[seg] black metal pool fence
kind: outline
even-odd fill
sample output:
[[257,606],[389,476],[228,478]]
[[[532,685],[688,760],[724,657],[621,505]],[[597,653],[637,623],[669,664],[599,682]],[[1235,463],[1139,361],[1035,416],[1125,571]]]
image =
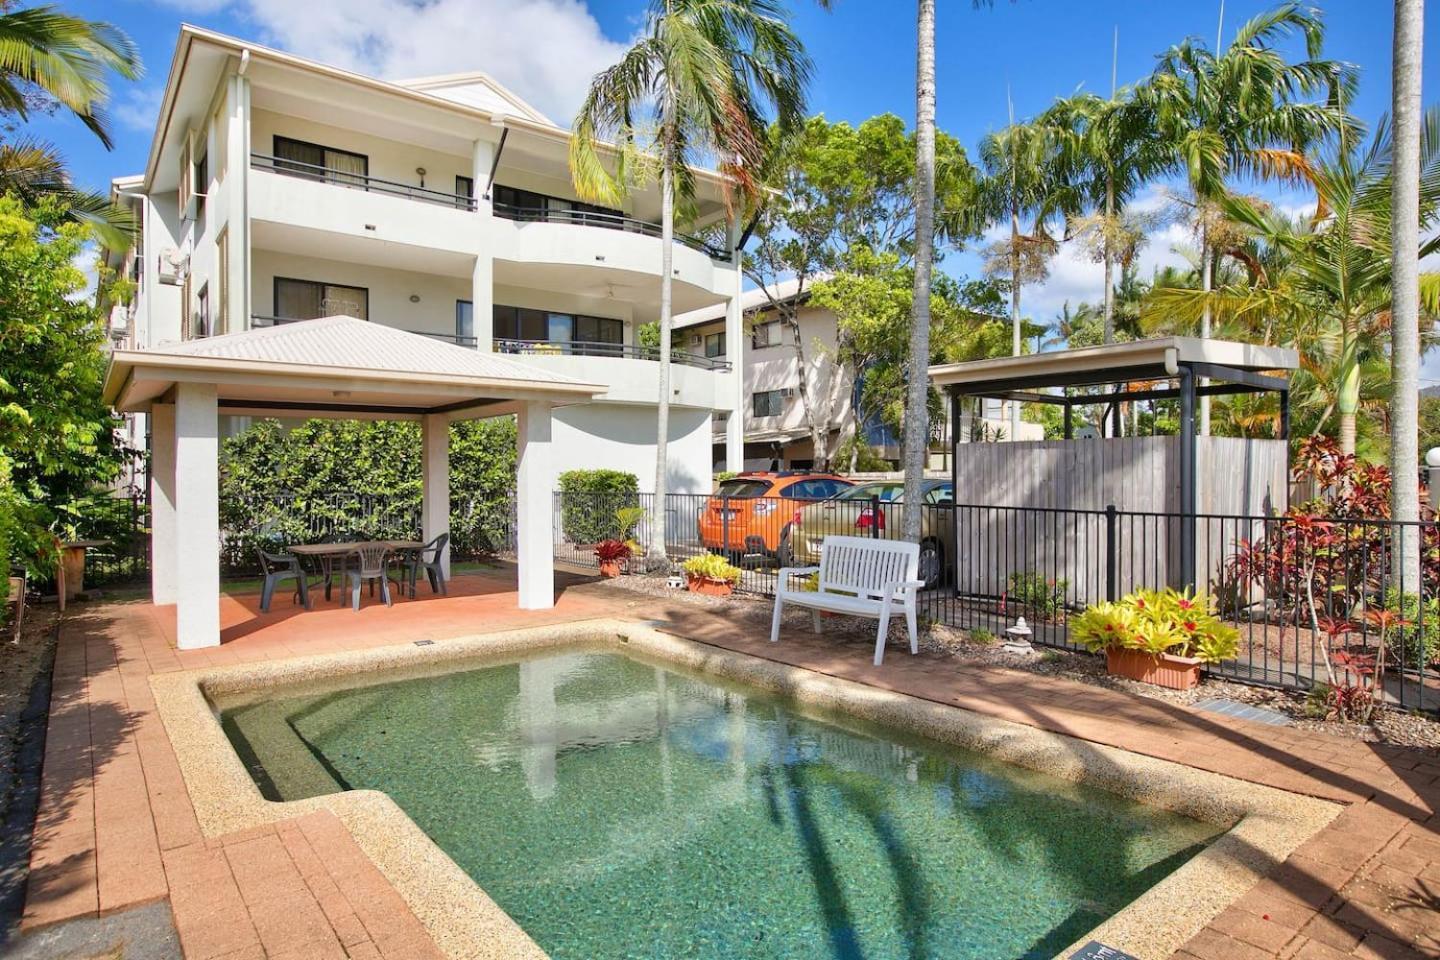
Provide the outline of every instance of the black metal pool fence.
[[[1068,624],[1086,605],[1144,588],[1195,587],[1214,598],[1220,615],[1241,633],[1238,658],[1208,668],[1210,675],[1263,685],[1308,689],[1331,680],[1332,654],[1373,655],[1386,632],[1386,698],[1406,709],[1440,710],[1440,528],[1433,522],[1137,512],[1118,509],[1088,510],[937,503],[922,506],[922,577],[931,583],[921,595],[921,614],[932,623],[1000,638],[1023,616],[1039,645],[1075,649]],[[665,498],[665,552],[675,566],[704,553],[723,553],[742,570],[737,592],[772,597],[779,567],[818,564],[818,545],[826,534],[899,538],[903,506],[874,499],[776,502],[757,515],[757,501],[672,493]],[[629,538],[648,545],[656,515],[651,494],[555,494],[556,560],[580,567],[599,568],[593,547],[600,540]],[[1421,557],[1419,569],[1396,570],[1406,547]]]
[[[1305,689],[1329,681],[1333,653],[1374,654],[1386,629],[1386,698],[1404,708],[1440,711],[1440,526],[1433,522],[1399,523],[1387,520],[1159,513],[937,503],[922,505],[922,575],[932,583],[921,595],[922,615],[934,624],[1001,637],[1023,615],[1037,644],[1072,649],[1069,622],[1088,604],[1144,588],[1197,586],[1215,598],[1221,615],[1241,632],[1239,657],[1211,668],[1209,673],[1250,683]],[[808,502],[744,500],[671,493],[664,507],[666,552],[675,566],[704,553],[724,553],[742,570],[738,591],[761,597],[772,596],[779,566],[817,564],[819,544],[827,533],[898,538],[903,524],[902,505],[871,499]],[[256,546],[320,541],[346,535],[411,538],[420,536],[419,498],[333,493],[222,499],[221,571],[235,577],[254,573]],[[653,494],[553,494],[556,561],[595,570],[595,543],[614,538],[648,544],[656,516]],[[97,507],[78,537],[109,541],[87,554],[87,584],[94,586],[143,581],[149,574],[150,513],[144,498],[123,496]],[[456,558],[514,555],[515,497],[459,499],[452,503],[451,530]],[[1420,554],[1419,571],[1399,569],[1404,547]]]

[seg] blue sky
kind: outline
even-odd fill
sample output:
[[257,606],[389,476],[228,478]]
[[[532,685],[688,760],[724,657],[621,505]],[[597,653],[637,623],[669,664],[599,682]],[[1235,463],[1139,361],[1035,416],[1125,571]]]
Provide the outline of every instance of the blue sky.
[[[76,123],[60,116],[34,122],[32,132],[61,146],[81,183],[101,188],[114,175],[140,172],[179,24],[184,20],[390,79],[477,68],[486,69],[564,124],[593,72],[614,60],[636,29],[645,4],[636,0],[395,0],[66,0],[65,7],[79,15],[116,22],[140,44],[148,74],[138,83],[117,86],[112,102],[118,148],[109,154]],[[1081,88],[1109,92],[1113,30],[1119,29],[1118,79],[1123,84],[1149,73],[1157,53],[1188,35],[1215,41],[1221,0],[997,0],[993,8],[975,10],[968,0],[942,0],[937,29],[938,121],[972,151],[982,135],[1005,124],[1007,87],[1019,117],[1033,115],[1058,97]],[[835,0],[828,14],[809,0],[795,0],[796,27],[818,67],[810,96],[811,110],[854,122],[887,110],[913,121],[914,4],[897,0]],[[1391,12],[1384,0],[1332,0],[1320,4],[1327,26],[1327,55],[1354,63],[1362,72],[1356,114],[1370,122],[1388,108]],[[1027,289],[1028,313],[1045,321],[1065,302],[1097,297],[1098,269],[1075,254],[1061,255],[1046,286]],[[1427,7],[1426,103],[1440,97],[1440,2]],[[1179,260],[1171,246],[1184,242],[1184,230],[1175,225],[1154,235],[1142,258],[1142,268]],[[1225,2],[1225,34],[1272,4],[1255,0]],[[944,268],[958,274],[979,271],[973,251],[950,254]],[[1304,196],[1275,198],[1301,206]]]

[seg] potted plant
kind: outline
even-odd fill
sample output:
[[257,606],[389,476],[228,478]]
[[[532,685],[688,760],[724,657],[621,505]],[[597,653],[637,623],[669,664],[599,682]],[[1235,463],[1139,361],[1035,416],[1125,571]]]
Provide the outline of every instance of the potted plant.
[[594,549],[594,554],[599,562],[599,567],[601,575],[607,578],[615,578],[620,576],[622,562],[626,561],[632,556],[632,547],[625,541],[614,539],[607,539],[597,544]]
[[1108,670],[1111,674],[1172,689],[1189,689],[1198,684],[1202,664],[1215,663],[1235,657],[1238,647],[1238,631],[1224,624],[1215,613],[1213,600],[1205,595],[1192,595],[1167,588],[1163,591],[1140,590],[1117,601],[1092,604],[1076,620],[1071,629],[1072,636],[1092,652],[1105,652]]
[[688,589],[693,592],[714,596],[726,596],[732,593],[743,572],[739,568],[731,564],[721,555],[708,553],[690,559],[684,562],[683,569],[686,575]]

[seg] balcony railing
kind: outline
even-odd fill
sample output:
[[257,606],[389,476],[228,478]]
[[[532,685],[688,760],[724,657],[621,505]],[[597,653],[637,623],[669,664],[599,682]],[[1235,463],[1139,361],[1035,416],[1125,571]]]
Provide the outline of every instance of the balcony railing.
[[[416,330],[405,330],[407,332],[474,349],[478,346],[478,339],[472,336]],[[296,318],[286,318],[263,315],[252,315],[252,327],[270,327],[290,323],[303,322]]]
[[401,197],[469,211],[476,210],[476,202],[474,198],[365,175],[351,173],[322,166],[260,154],[251,154],[251,166],[256,169],[265,169],[287,176],[333,184],[364,191]]
[[[512,354],[627,358],[655,361],[659,359],[659,351],[653,348],[628,344],[590,342],[495,339],[494,352]],[[730,362],[672,350],[671,357],[672,362],[713,371],[730,371]]]
[[[557,208],[521,206],[496,202],[491,205],[495,216],[520,222],[544,222],[614,229],[658,238],[662,236],[662,225],[621,215],[594,211]],[[727,262],[731,260],[729,252],[694,236],[675,234],[674,240],[713,259]]]

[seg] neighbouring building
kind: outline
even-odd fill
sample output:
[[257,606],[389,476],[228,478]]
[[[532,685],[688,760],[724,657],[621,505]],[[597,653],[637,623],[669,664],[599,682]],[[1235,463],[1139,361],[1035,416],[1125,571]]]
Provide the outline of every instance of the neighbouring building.
[[[851,430],[859,429],[873,456],[897,466],[902,456],[901,439],[892,428],[872,417],[856,425],[852,421],[862,384],[835,362],[838,333],[836,315],[830,310],[810,304],[808,291],[813,277],[802,291],[794,279],[744,291],[740,298],[745,338],[737,345],[732,339],[726,304],[698,309],[675,317],[674,341],[678,349],[739,364],[743,374],[743,397],[739,404],[739,416],[743,417],[744,469],[804,469],[814,467],[816,456],[801,386],[801,352],[804,357],[804,382],[816,417],[825,431],[832,458]],[[974,436],[1009,439],[1008,405],[988,400],[982,418],[973,418]],[[728,469],[727,439],[735,421],[717,414],[714,426],[714,469]],[[932,425],[936,469],[943,465],[941,451],[946,448],[948,425],[943,418]],[[1021,423],[1020,439],[1040,439],[1044,429],[1037,424]],[[793,311],[794,326],[781,316],[782,310]],[[834,462],[831,467],[845,468],[846,462]]]
[[[110,333],[118,348],[143,349],[321,317],[348,316],[437,338],[478,351],[508,354],[528,365],[608,388],[597,400],[560,407],[554,417],[555,472],[575,467],[608,467],[634,472],[645,490],[653,485],[658,364],[637,339],[638,328],[659,318],[660,194],[654,186],[638,189],[617,209],[580,202],[567,172],[568,132],[481,71],[390,83],[185,25],[178,39],[144,173],[114,180],[113,196],[134,208],[141,228],[134,250],[110,262],[137,284],[133,299],[110,310]],[[741,468],[741,357],[682,349],[673,370],[669,447],[672,492],[710,491],[714,423],[726,438],[725,466]],[[740,341],[738,226],[728,214],[720,174],[696,169],[695,219],[675,241],[673,282],[676,310],[713,310],[732,344]],[[132,443],[143,448],[147,429],[143,414],[128,423]]]

